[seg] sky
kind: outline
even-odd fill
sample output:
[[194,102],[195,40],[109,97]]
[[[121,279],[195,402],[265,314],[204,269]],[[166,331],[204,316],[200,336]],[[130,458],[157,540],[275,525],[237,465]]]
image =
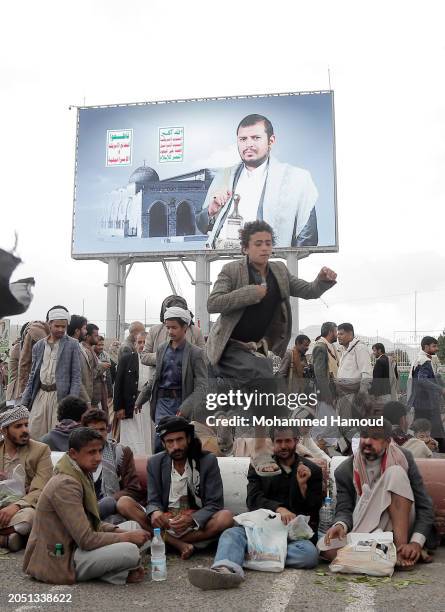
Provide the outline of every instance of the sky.
[[[235,0],[180,2],[95,0],[1,3],[0,74],[0,109],[2,120],[0,224],[0,247],[10,249],[18,232],[17,252],[24,261],[12,278],[35,276],[34,300],[26,314],[12,318],[12,324],[43,317],[52,304],[65,304],[71,312],[83,313],[105,331],[107,269],[103,262],[70,259],[76,120],[74,106],[199,97],[329,89],[330,84],[335,91],[339,253],[313,255],[299,262],[299,276],[311,281],[323,264],[337,270],[339,283],[320,300],[300,303],[300,328],[327,320],[353,322],[359,334],[392,338],[399,332],[442,330],[445,324],[445,247],[443,242],[445,178],[445,40],[443,34],[445,9],[440,1],[370,2],[334,1],[241,3]],[[127,280],[127,322],[136,319],[157,322],[162,298],[171,292],[160,263],[135,265]],[[184,294],[193,309],[194,289],[181,265],[171,264],[178,291]],[[222,263],[216,261],[210,269],[213,281]],[[417,295],[417,315],[415,323],[415,291]]]

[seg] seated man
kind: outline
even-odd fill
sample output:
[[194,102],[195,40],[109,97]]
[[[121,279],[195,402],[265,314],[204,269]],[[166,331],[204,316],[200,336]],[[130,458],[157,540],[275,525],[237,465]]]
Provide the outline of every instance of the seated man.
[[102,460],[92,475],[99,509],[100,518],[109,522],[117,523],[122,522],[124,518],[135,521],[145,530],[149,530],[145,509],[141,504],[143,500],[142,490],[135,466],[133,453],[130,448],[107,438],[109,428],[107,414],[99,409],[89,409],[83,416],[81,422],[82,426],[94,429],[101,435],[104,442]]
[[[296,452],[298,441],[298,432],[294,428],[286,427],[271,428],[271,438],[273,442],[274,459],[280,467],[280,473],[273,478],[266,479],[258,475],[251,464],[248,475],[247,506],[249,511],[265,508],[280,514],[282,522],[286,525],[299,514],[311,516],[309,523],[314,532],[313,541],[301,540],[289,542],[287,551],[286,566],[300,569],[316,567],[318,561],[318,552],[315,546],[320,509],[322,502],[322,469],[309,460],[300,456]],[[242,567],[247,547],[247,538],[243,526],[236,526],[224,532],[220,538],[214,562],[211,568],[194,568],[189,570],[189,581],[203,590],[236,587],[245,579]]]
[[80,426],[80,422],[83,414],[88,408],[87,403],[79,397],[69,395],[59,402],[57,410],[57,423],[55,428],[41,438],[41,441],[49,446],[51,451],[64,452],[68,452],[68,442],[69,436],[72,430]]
[[165,450],[151,457],[148,462],[147,495],[148,499],[147,512],[153,527],[158,527],[166,530],[165,540],[179,551],[182,559],[187,559],[193,554],[195,546],[203,546],[233,524],[233,514],[223,508],[223,485],[217,460],[214,454],[202,450],[200,441],[194,434],[194,427],[183,417],[167,416],[160,420],[157,430]]
[[338,548],[333,547],[332,540],[345,538],[347,531],[371,533],[377,530],[393,531],[395,545],[397,549],[397,567],[404,569],[414,566],[421,555],[424,560],[429,560],[422,549],[433,525],[434,517],[432,502],[425,490],[421,476],[411,453],[393,443],[391,423],[385,419],[383,427],[369,427],[360,431],[360,447],[353,456],[347,458],[335,471],[337,498],[335,522],[325,535],[325,545],[331,548],[323,552],[323,556],[330,560],[334,559]]
[[[28,535],[31,530],[38,499],[45,485],[52,476],[53,471],[49,449],[47,445],[30,439],[28,427],[29,419],[29,411],[24,407],[19,406],[8,410],[0,415],[0,428],[3,438],[0,443],[0,547],[7,548],[14,552],[24,547],[24,536]],[[11,502],[10,491],[5,491],[1,481],[15,479],[18,485],[17,492],[21,488],[19,483],[24,481],[24,495],[18,494]]]
[[408,440],[404,442],[403,447],[411,452],[414,458],[429,458],[433,457],[433,452],[438,452],[438,444],[436,440],[431,437],[431,422],[427,419],[420,418],[414,421],[411,426],[414,436],[409,438]]
[[411,436],[407,433],[408,427],[406,407],[402,402],[396,401],[388,401],[383,406],[383,410],[380,414],[383,412],[383,417],[391,423],[392,427],[392,437],[395,443],[401,446]]
[[124,531],[126,527],[133,529],[133,523],[125,523],[118,527],[101,521],[91,476],[102,460],[103,438],[99,433],[89,428],[80,427],[74,430],[69,436],[69,450],[55,466],[55,474],[46,485],[40,497],[33,526],[24,557],[23,570],[32,577],[43,582],[58,584],[70,584],[97,579],[113,584],[124,584],[128,582],[142,582],[145,573],[140,565],[140,553],[138,547],[144,544],[151,536],[141,529]]

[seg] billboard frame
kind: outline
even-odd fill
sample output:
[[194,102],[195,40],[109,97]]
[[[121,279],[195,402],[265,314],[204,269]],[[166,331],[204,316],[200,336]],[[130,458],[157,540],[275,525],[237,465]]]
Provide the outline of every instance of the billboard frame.
[[80,111],[88,109],[101,109],[134,106],[145,106],[181,103],[263,98],[330,94],[332,101],[332,115],[333,145],[332,152],[334,184],[335,238],[335,245],[329,246],[288,247],[278,248],[274,251],[275,257],[286,259],[290,253],[295,254],[296,258],[314,253],[335,253],[339,251],[337,183],[336,144],[334,90],[321,90],[257,94],[205,97],[150,101],[101,105],[95,105],[69,106],[77,110],[73,201],[71,241],[71,258],[77,260],[99,260],[107,263],[109,259],[119,259],[124,263],[171,261],[196,261],[197,257],[204,255],[210,261],[234,259],[242,255],[236,250],[217,250],[205,249],[185,251],[151,251],[131,253],[120,252],[94,253],[87,253],[79,254],[73,252],[75,225],[75,214],[77,190],[78,153],[79,137]]

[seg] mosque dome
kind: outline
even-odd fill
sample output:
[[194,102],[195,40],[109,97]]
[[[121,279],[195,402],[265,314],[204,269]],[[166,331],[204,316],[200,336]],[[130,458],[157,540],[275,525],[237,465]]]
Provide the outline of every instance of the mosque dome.
[[129,179],[129,183],[133,183],[131,182],[142,184],[157,182],[159,181],[159,177],[156,171],[150,167],[144,165],[137,168],[131,175]]

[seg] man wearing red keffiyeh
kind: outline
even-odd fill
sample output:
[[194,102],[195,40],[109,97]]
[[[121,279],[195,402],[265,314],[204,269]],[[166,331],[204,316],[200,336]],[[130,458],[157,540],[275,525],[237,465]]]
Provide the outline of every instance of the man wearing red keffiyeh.
[[[324,543],[328,549],[324,551],[323,556],[331,561],[335,556],[338,548],[346,544],[346,533],[350,531],[361,533],[371,533],[377,530],[392,531],[397,552],[397,568],[402,569],[411,569],[421,556],[425,561],[427,556],[422,549],[432,529],[434,517],[431,499],[426,492],[419,472],[411,452],[397,446],[391,439],[392,427],[390,421],[384,420],[383,427],[369,427],[360,431],[360,446],[356,453],[341,464],[335,472],[337,492],[337,503],[334,524],[326,534]],[[332,540],[344,540],[339,547],[338,542],[334,544]]]

